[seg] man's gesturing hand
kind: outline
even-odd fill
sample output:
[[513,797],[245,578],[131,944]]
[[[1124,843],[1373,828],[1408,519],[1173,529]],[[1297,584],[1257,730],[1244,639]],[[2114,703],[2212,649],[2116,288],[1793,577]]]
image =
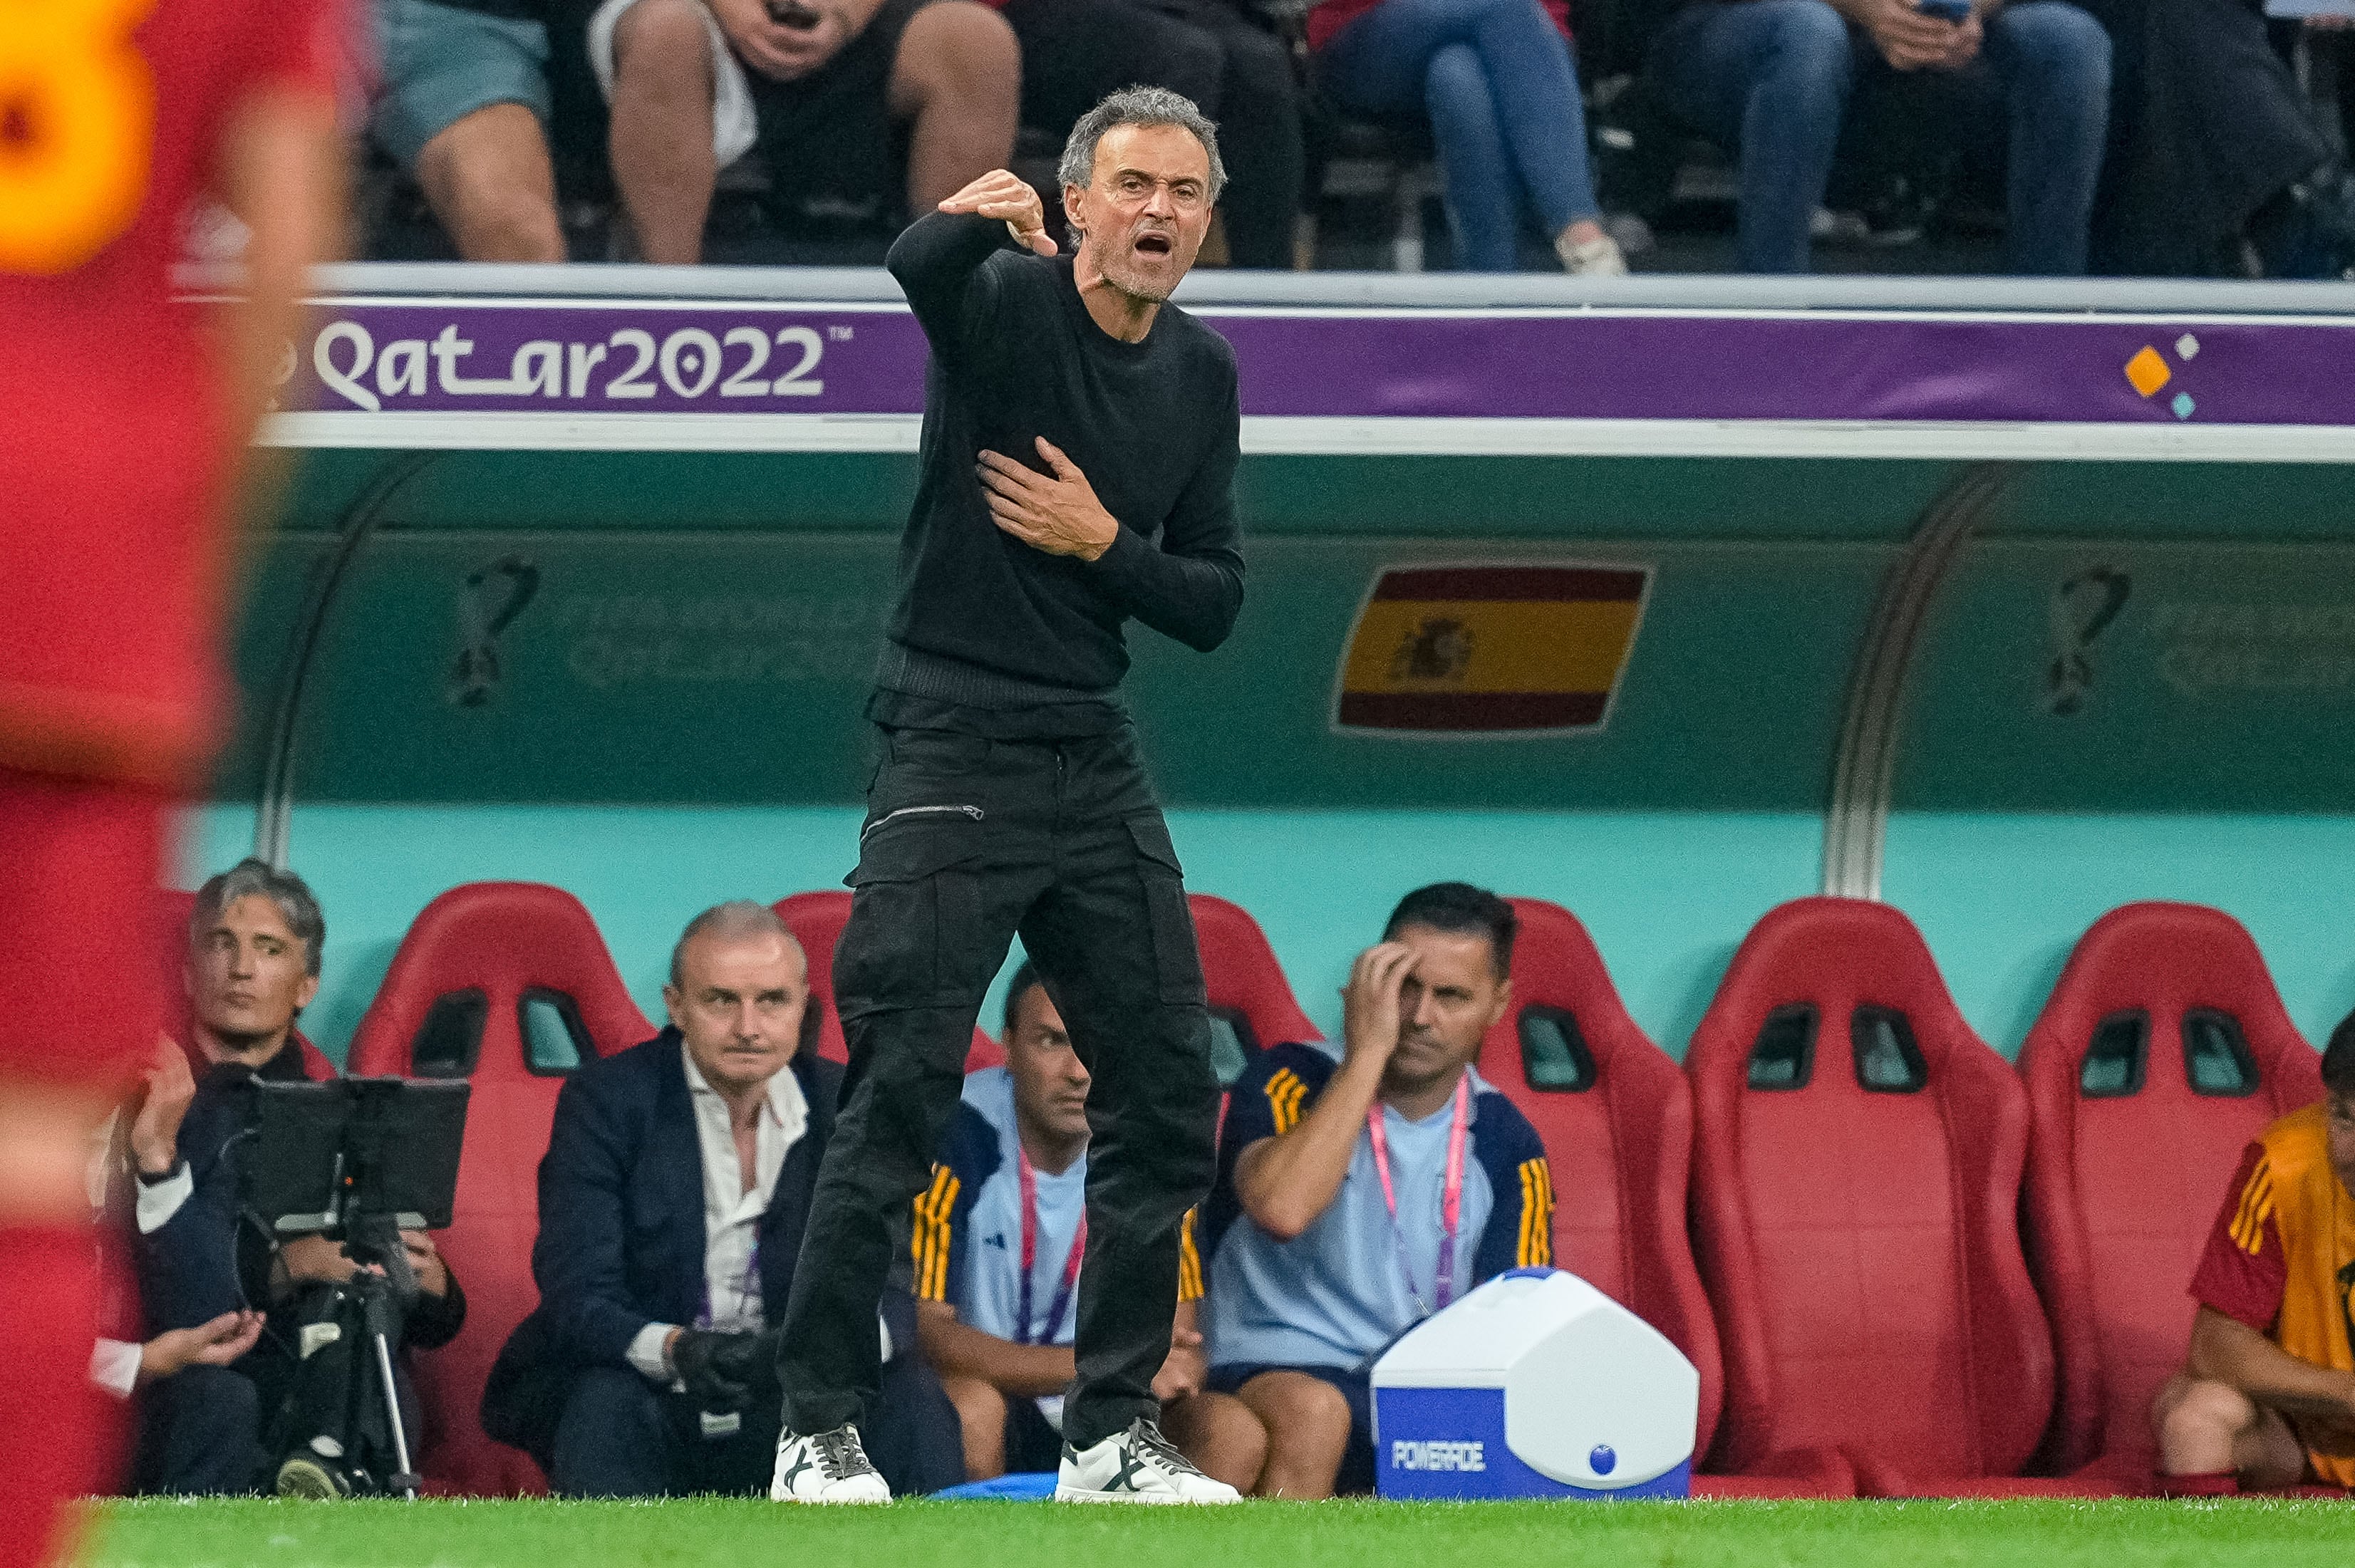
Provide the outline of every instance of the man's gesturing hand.
[[1101,503],[1084,474],[1060,450],[1040,436],[1036,446],[1054,471],[1045,476],[1009,458],[986,449],[978,454],[976,471],[996,526],[1041,552],[1093,561],[1102,556],[1118,536],[1119,524]]
[[263,1330],[264,1316],[252,1310],[226,1313],[198,1327],[164,1331],[142,1346],[137,1382],[142,1384],[167,1378],[192,1365],[218,1367],[229,1365],[253,1348]]
[[174,1170],[178,1162],[177,1134],[196,1089],[186,1054],[168,1037],[159,1037],[152,1063],[144,1073],[145,1093],[129,1133],[129,1145],[139,1171],[151,1178],[162,1178]]
[[940,212],[953,214],[975,214],[1005,221],[1016,241],[1041,256],[1054,256],[1057,243],[1045,232],[1043,207],[1036,190],[1009,171],[999,169],[986,174],[939,204]]

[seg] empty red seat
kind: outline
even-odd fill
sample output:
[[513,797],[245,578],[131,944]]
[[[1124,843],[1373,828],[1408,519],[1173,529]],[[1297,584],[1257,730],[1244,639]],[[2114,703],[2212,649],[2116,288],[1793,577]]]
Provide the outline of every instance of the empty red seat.
[[436,1240],[468,1296],[467,1322],[452,1345],[415,1358],[415,1373],[428,1428],[418,1462],[431,1489],[443,1493],[503,1496],[545,1492],[545,1482],[527,1456],[488,1439],[478,1425],[483,1382],[511,1330],[538,1302],[529,1260],[538,1228],[537,1167],[547,1148],[556,1098],[565,1075],[581,1061],[627,1048],[655,1033],[629,994],[587,909],[568,892],[536,883],[478,883],[453,887],[432,901],[413,921],[354,1038],[348,1062],[354,1074],[466,1077],[471,1092],[453,1225]]
[[[847,1045],[836,1003],[832,974],[833,952],[849,916],[853,895],[846,890],[819,890],[789,895],[773,906],[803,948],[807,961],[810,995],[802,1032],[805,1048],[814,1047],[821,1057],[838,1063],[847,1062]],[[968,1073],[1001,1064],[1005,1057],[996,1040],[977,1022],[965,1066]]]
[[1672,1340],[1700,1371],[1701,1386],[1696,1455],[1708,1452],[1722,1390],[1717,1333],[1691,1254],[1685,1221],[1692,1127],[1690,1090],[1683,1075],[1631,1019],[1586,929],[1570,912],[1550,902],[1511,899],[1519,922],[1511,969],[1514,1004],[1484,1040],[1477,1065],[1481,1074],[1520,1108],[1543,1139],[1558,1199],[1553,1211],[1553,1260],[1625,1305]]
[[1211,1011],[1233,1029],[1246,1052],[1278,1044],[1316,1042],[1324,1038],[1301,1008],[1259,924],[1246,910],[1228,900],[1206,893],[1188,894]]
[[1951,1495],[2062,1490],[2049,1483],[2010,1481],[2031,1454],[2051,1408],[2052,1359],[2048,1330],[2023,1258],[2016,1215],[2030,1116],[2019,1077],[1965,1023],[1915,927],[1894,907],[1860,900],[1815,896],[1771,910],[1743,940],[1693,1039],[1685,1065],[1695,1092],[1694,1237],[1723,1347],[1726,1394],[1711,1467],[1752,1475],[1790,1451],[1840,1450],[1869,1495]]
[[2156,1448],[2147,1412],[2160,1384],[2185,1361],[2194,1307],[2187,1287],[2243,1148],[2277,1117],[2322,1098],[2318,1055],[2290,1022],[2255,942],[2237,921],[2215,908],[2147,901],[2107,913],[2081,938],[2024,1044],[2019,1065],[2033,1110],[2026,1201],[2031,1258],[2051,1319],[2058,1360],[2059,1403],[2044,1454],[2049,1466],[2140,1489],[2150,1482]]

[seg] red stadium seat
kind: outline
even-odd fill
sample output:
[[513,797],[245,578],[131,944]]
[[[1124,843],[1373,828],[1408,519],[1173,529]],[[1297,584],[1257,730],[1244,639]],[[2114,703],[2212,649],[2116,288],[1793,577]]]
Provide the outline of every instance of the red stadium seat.
[[1782,1468],[1789,1453],[1836,1448],[1847,1457],[1868,1496],[2073,1493],[2065,1484],[2012,1480],[2035,1446],[2052,1405],[2050,1334],[2021,1255],[2017,1213],[2029,1118],[2026,1095],[2013,1071],[1973,1033],[1956,1009],[1919,933],[1901,912],[1875,902],[1816,896],[1771,910],[1743,940],[1694,1037],[1685,1065],[1695,1092],[1694,1214],[1699,1257],[1723,1344],[1726,1398],[1710,1467],[1741,1476]]
[[[186,890],[159,889],[157,895],[158,953],[163,968],[162,991],[164,1029],[188,1057],[192,1071],[202,1072],[208,1065],[196,1041],[191,1001],[186,991],[186,969],[188,953],[188,926],[195,909],[195,893]],[[303,1056],[304,1075],[314,1082],[336,1077],[336,1066],[297,1028],[293,1033]]]
[[[838,1063],[847,1062],[847,1045],[835,1001],[832,974],[832,954],[849,915],[853,895],[847,891],[824,890],[791,895],[773,906],[803,947],[809,969],[810,999],[803,1027],[804,1048],[814,1047],[822,1058]],[[996,1041],[977,1024],[964,1068],[968,1073],[1000,1065],[1005,1057]]]
[[1324,1038],[1301,1008],[1257,921],[1241,906],[1213,895],[1189,893],[1188,904],[1196,927],[1211,1010],[1235,1027],[1247,1051],[1278,1044],[1314,1043]]
[[1554,1261],[1624,1303],[1671,1339],[1700,1372],[1701,1392],[1696,1454],[1708,1452],[1722,1392],[1716,1328],[1692,1257],[1685,1223],[1692,1126],[1690,1090],[1683,1075],[1630,1018],[1589,935],[1572,913],[1550,902],[1515,898],[1519,927],[1512,961],[1513,1007],[1482,1044],[1478,1070],[1524,1112],[1544,1140],[1558,1197],[1553,1218]]
[[2186,1288],[2243,1147],[2277,1117],[2323,1097],[2318,1056],[2290,1022],[2258,948],[2241,924],[2217,909],[2147,901],[2107,913],[2082,938],[2024,1044],[2019,1064],[2033,1111],[2025,1202],[2032,1262],[2052,1321],[2058,1360],[2059,1404],[2043,1455],[2050,1467],[2142,1490],[2151,1483],[2155,1448],[2147,1412],[2159,1386],[2186,1359],[2193,1307]]
[[432,1491],[465,1495],[538,1494],[547,1488],[532,1460],[482,1434],[478,1412],[485,1378],[509,1333],[538,1302],[528,1260],[538,1228],[536,1168],[547,1147],[556,1097],[566,1072],[589,1054],[612,1054],[655,1033],[628,992],[588,911],[571,895],[555,887],[528,883],[479,883],[452,888],[425,906],[406,934],[353,1042],[349,1062],[354,1074],[464,1076],[472,1086],[453,1224],[437,1239],[469,1298],[466,1326],[451,1346],[416,1357],[415,1374],[428,1419],[419,1466]]

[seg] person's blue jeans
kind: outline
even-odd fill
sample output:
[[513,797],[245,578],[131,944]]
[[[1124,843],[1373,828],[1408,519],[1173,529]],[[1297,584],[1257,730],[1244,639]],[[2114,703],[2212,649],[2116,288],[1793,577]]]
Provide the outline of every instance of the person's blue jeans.
[[[1648,67],[1668,111],[1739,155],[1738,257],[1743,270],[1764,272],[1806,272],[1811,217],[1822,199],[1849,97],[1867,72],[1892,72],[1869,37],[1822,0],[1696,0],[1671,17],[1653,44]],[[2009,266],[2021,274],[2077,275],[2085,271],[2088,225],[2106,132],[2110,59],[2109,37],[2088,13],[2065,0],[2021,0],[1988,14],[1981,55],[1966,70],[1988,75],[2007,103],[2009,128],[2008,185]]]
[[1508,272],[1515,268],[1519,196],[1525,192],[1551,238],[1575,221],[1599,217],[1588,159],[1582,107],[1570,48],[1536,0],[1384,0],[1342,29],[1318,54],[1321,80],[1340,106],[1355,113],[1382,116],[1425,109],[1433,126],[1460,268]]

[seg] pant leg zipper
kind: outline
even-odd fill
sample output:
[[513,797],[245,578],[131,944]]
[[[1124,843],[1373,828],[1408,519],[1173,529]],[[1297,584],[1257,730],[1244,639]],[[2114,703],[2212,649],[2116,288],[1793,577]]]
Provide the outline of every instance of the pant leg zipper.
[[980,807],[970,805],[922,805],[898,809],[871,823],[862,832],[861,841],[883,826],[900,818],[922,814],[962,814],[977,822],[985,821],[985,812]]

